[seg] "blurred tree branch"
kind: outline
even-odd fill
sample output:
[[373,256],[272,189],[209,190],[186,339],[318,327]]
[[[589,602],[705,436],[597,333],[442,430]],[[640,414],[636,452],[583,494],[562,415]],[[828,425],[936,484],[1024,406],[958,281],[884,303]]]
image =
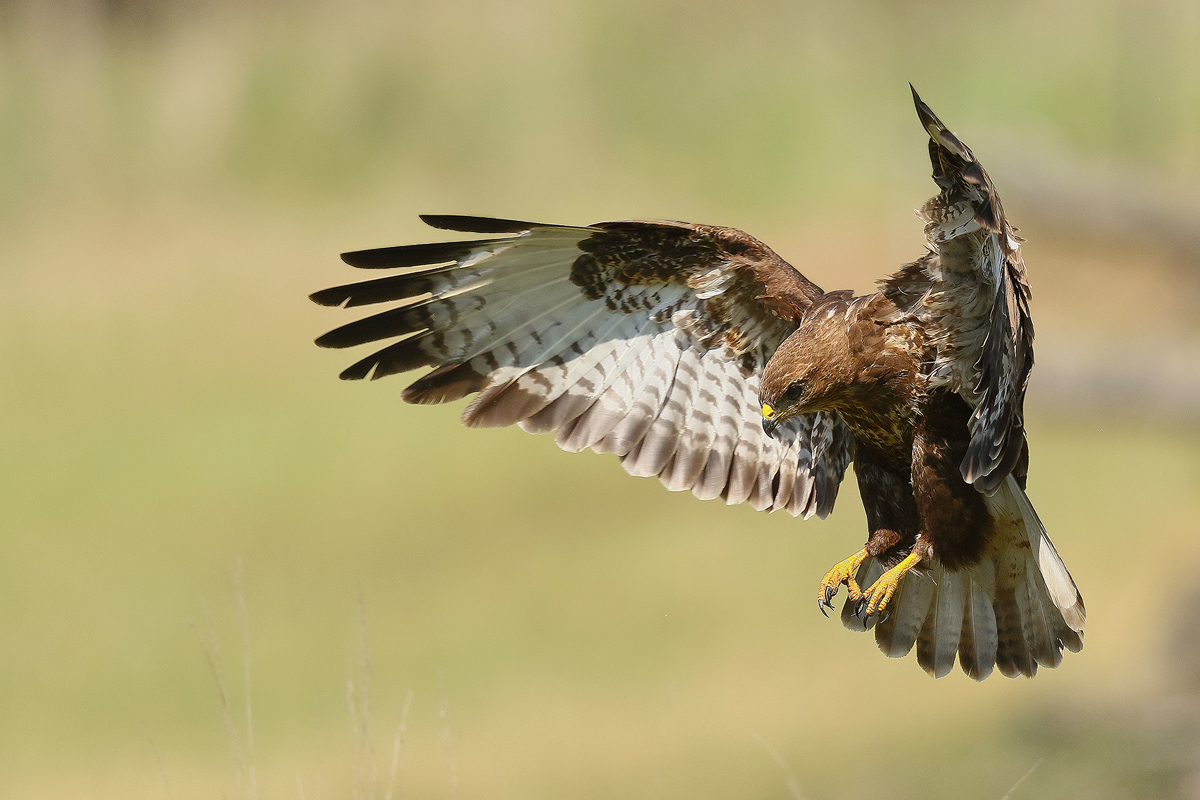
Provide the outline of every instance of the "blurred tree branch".
[[1200,260],[1200,193],[1181,189],[1165,176],[1118,161],[1116,155],[1090,161],[1076,152],[1025,141],[1010,140],[1011,144],[997,154],[995,173],[1001,176],[1006,195],[1023,205],[1043,230],[1049,225],[1102,246],[1107,242],[1122,241],[1151,247],[1170,254],[1181,269],[1181,277],[1191,283],[1193,289],[1200,288],[1200,270],[1194,269]]

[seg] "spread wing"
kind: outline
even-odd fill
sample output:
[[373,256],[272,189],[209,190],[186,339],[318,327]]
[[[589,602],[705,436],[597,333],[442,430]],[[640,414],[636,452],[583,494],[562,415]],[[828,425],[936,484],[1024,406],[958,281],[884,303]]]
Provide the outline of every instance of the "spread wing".
[[1023,403],[1033,356],[1033,329],[1029,311],[1030,294],[1016,230],[1006,220],[1000,199],[987,174],[968,147],[957,139],[912,91],[920,119],[930,136],[929,148],[934,180],[941,190],[919,212],[926,222],[927,254],[881,283],[882,289],[902,312],[921,320],[938,348],[933,379],[956,390],[974,409],[970,422],[971,442],[960,468],[963,479],[991,495],[1020,462],[1025,446]]
[[757,398],[760,369],[821,290],[757,240],[737,230],[670,222],[609,222],[583,228],[468,217],[422,217],[434,227],[500,236],[472,241],[414,245],[348,253],[342,258],[352,266],[369,269],[400,268],[401,273],[317,292],[311,297],[318,304],[354,306],[395,301],[401,305],[335,329],[316,340],[321,346],[342,348],[401,337],[343,371],[342,379],[376,378],[423,367],[434,368],[406,389],[402,398],[411,403],[445,403],[478,392],[462,416],[473,427],[518,424],[529,432],[554,432],[562,448],[617,453],[630,474],[659,477],[670,490],[690,490],[697,496],[806,515],[829,513],[850,457],[850,436],[839,417],[815,414],[795,418],[786,436],[769,437],[761,429]]

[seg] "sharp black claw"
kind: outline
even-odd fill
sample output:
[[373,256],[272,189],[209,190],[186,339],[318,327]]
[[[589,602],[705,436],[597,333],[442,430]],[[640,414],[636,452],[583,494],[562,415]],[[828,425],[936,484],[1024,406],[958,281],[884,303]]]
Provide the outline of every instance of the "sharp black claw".
[[825,618],[829,618],[826,608],[826,604],[818,600],[818,608]]
[[863,613],[865,611],[867,603],[865,597],[859,600],[857,604],[855,609],[854,616],[858,617],[865,620]]
[[891,611],[887,610],[884,614],[882,618],[878,620],[877,624],[880,625],[884,624],[889,619],[891,615]]

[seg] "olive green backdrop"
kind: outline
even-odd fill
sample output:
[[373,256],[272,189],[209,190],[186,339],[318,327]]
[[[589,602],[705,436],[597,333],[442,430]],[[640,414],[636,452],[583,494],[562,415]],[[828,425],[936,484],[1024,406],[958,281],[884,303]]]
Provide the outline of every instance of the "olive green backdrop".
[[[0,5],[0,791],[5,797],[186,798],[1179,798],[1200,796],[1200,381],[1200,225],[1200,7],[1191,2],[617,2],[11,1]],[[405,378],[345,385],[335,377],[354,355],[317,350],[310,340],[352,315],[310,305],[307,293],[357,277],[336,258],[344,250],[438,239],[416,213],[470,213],[573,223],[640,216],[734,225],[762,238],[824,288],[870,289],[873,280],[922,252],[916,209],[934,189],[907,81],[981,157],[1025,236],[1040,358],[1029,394],[1030,494],[1088,602],[1087,648],[1033,680],[928,678],[911,658],[894,661],[814,608],[823,571],[862,544],[865,524],[852,477],[832,518],[805,522],[665,493],[656,481],[626,477],[613,457],[562,454],[547,437],[460,428],[455,407],[410,408],[398,400]]]

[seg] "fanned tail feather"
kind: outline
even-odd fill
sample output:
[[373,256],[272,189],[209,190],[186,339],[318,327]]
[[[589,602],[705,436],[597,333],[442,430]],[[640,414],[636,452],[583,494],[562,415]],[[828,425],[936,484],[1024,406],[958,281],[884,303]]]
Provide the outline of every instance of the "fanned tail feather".
[[[1010,476],[987,501],[993,517],[994,532],[980,562],[967,569],[951,571],[936,563],[922,571],[913,570],[902,578],[886,617],[861,619],[853,613],[855,604],[847,600],[840,615],[847,628],[862,631],[874,627],[877,644],[888,657],[903,657],[916,647],[918,664],[935,678],[951,672],[956,656],[963,671],[975,680],[983,680],[996,668],[1006,677],[1033,676],[1039,667],[1056,667],[1062,660],[1064,649],[1077,653],[1082,647],[1086,612],[1077,588],[1050,541],[1026,495]],[[861,587],[869,586],[885,569],[877,558],[868,558],[862,562],[855,577]]]
[[959,662],[963,671],[975,680],[982,680],[990,674],[996,661],[997,649],[997,630],[994,606],[995,590],[995,563],[985,559],[973,569],[962,573],[967,587],[964,597],[963,621],[959,650]]
[[963,586],[968,580],[965,573],[942,570],[940,578],[934,585],[934,591],[926,617],[917,638],[917,659],[921,667],[934,677],[944,677],[952,668],[960,643],[966,593]]

